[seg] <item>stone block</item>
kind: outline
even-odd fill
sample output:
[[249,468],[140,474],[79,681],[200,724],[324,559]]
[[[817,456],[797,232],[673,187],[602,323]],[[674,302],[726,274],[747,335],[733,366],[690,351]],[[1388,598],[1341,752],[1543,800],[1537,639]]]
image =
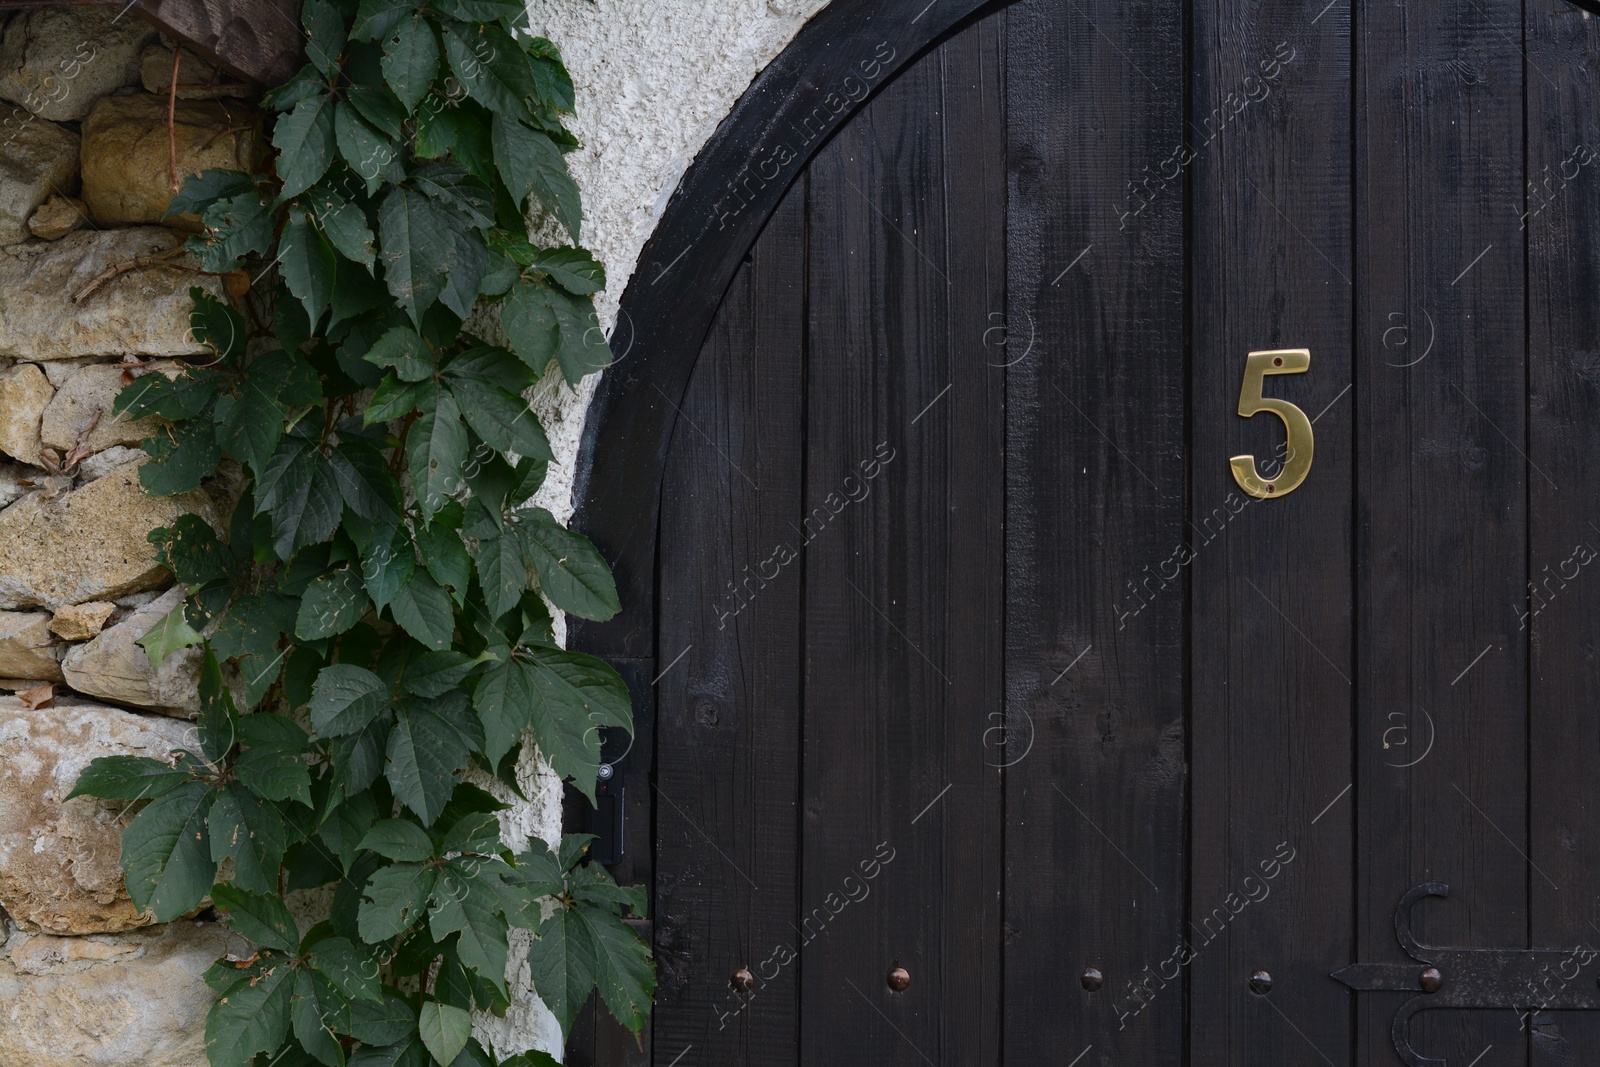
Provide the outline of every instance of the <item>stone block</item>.
[[151,924],[154,918],[137,910],[126,893],[120,861],[121,833],[133,816],[129,804],[86,797],[67,799],[83,769],[96,757],[125,754],[165,759],[174,748],[195,746],[190,724],[166,718],[146,716],[63,697],[45,707],[32,711],[17,697],[0,697],[0,905],[24,929],[60,934],[115,933]]
[[[171,143],[167,125],[167,99],[146,93],[101,98],[82,125],[82,196],[95,222],[103,226],[162,222],[173,195],[171,144],[176,143],[178,175],[182,178],[212,168],[254,171],[260,163],[263,147],[260,113],[242,102],[181,101],[176,105]],[[192,229],[199,230],[198,219],[188,216],[177,219]]]
[[[185,235],[165,227],[142,226],[111,230],[80,230],[51,243],[31,242],[0,250],[0,356],[39,361],[128,354],[168,357],[207,353],[189,329],[190,287],[198,286],[222,300],[225,296],[221,279],[198,273],[192,258],[178,251]],[[102,279],[92,292],[84,293],[95,280]]]

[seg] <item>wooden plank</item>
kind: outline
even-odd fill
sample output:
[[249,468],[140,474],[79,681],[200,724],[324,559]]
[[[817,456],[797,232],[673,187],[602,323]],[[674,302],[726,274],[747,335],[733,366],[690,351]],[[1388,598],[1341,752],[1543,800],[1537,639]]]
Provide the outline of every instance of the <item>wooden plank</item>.
[[785,191],[831,134],[850,119],[864,100],[941,35],[988,0],[868,0],[824,6],[743,94],[677,188],[628,285],[613,346],[621,363],[602,377],[586,419],[574,489],[574,527],[589,535],[614,566],[623,611],[604,624],[571,619],[569,633],[575,646],[599,655],[647,656],[654,647],[656,536],[662,465],[686,383],[714,313],[739,262]]
[[[809,332],[805,674],[804,850],[800,901],[803,1063],[904,1065],[996,1063],[1000,1056],[1001,779],[982,747],[988,712],[1002,706],[1003,378],[979,358],[989,313],[1003,308],[1003,131],[999,89],[1002,49],[997,17],[970,26],[901,75],[822,151],[810,169]],[[885,977],[896,964],[910,972],[909,989],[893,992]]]
[[[779,949],[792,943],[798,856],[801,566],[783,551],[796,540],[792,524],[801,515],[805,210],[802,186],[777,211],[727,295],[683,402],[662,492],[658,722],[654,791],[657,861],[655,948],[660,986],[653,1026],[655,1061],[689,1067],[736,1062],[765,1067],[797,1064],[797,968]],[[751,971],[757,984],[749,994],[733,991],[729,976],[740,967]]]
[[[1600,679],[1591,665],[1600,636],[1600,535],[1594,525],[1593,501],[1600,497],[1600,397],[1595,378],[1600,335],[1600,230],[1600,139],[1593,122],[1600,100],[1592,77],[1583,76],[1600,50],[1600,23],[1563,0],[1530,0],[1525,4],[1528,184],[1524,212],[1528,246],[1529,405],[1527,486],[1529,499],[1528,598],[1517,605],[1530,645],[1529,857],[1538,870],[1530,877],[1530,936],[1533,947],[1600,946],[1593,886],[1600,884],[1600,776],[1593,772],[1600,750]],[[1531,1063],[1551,1067],[1600,1059],[1600,1019],[1591,1013],[1551,1012],[1531,1021]],[[1567,972],[1550,976],[1554,988],[1570,981],[1590,984],[1600,972],[1600,961],[1580,952]],[[1559,491],[1538,473],[1549,472]]]
[[[1191,818],[1191,1062],[1198,1067],[1352,1062],[1349,1051],[1350,995],[1327,976],[1350,952],[1352,779],[1352,407],[1345,393],[1351,380],[1350,7],[1218,0],[1193,8],[1194,80],[1188,130],[1191,154],[1192,427]],[[1309,478],[1288,496],[1254,503],[1235,482],[1228,458],[1253,453],[1262,472],[1274,470],[1286,441],[1284,424],[1268,413],[1247,420],[1237,415],[1248,352],[1280,348],[1311,350],[1309,372],[1266,377],[1265,394],[1297,404],[1314,421],[1315,445]],[[1252,992],[1248,979],[1258,969],[1273,976],[1269,997]]]
[[[1401,893],[1424,880],[1450,884],[1452,898],[1416,910],[1423,943],[1511,947],[1527,938],[1527,637],[1514,606],[1526,602],[1527,482],[1525,452],[1526,402],[1523,200],[1523,61],[1520,42],[1521,5],[1510,0],[1476,0],[1469,4],[1366,5],[1359,18],[1357,97],[1357,287],[1362,296],[1355,395],[1360,439],[1358,692],[1361,706],[1358,801],[1361,853],[1355,957],[1364,962],[1410,962],[1396,945],[1392,914]],[[1527,1064],[1526,1036],[1514,1011],[1425,1012],[1411,1023],[1414,1046],[1424,1055],[1469,1064],[1492,1045],[1496,1064]],[[1389,1062],[1391,1014],[1404,996],[1367,993],[1358,997],[1357,1048],[1360,1062]]]
[[[1031,0],[1008,9],[1007,154],[1014,164],[1008,222],[1008,305],[984,355],[1007,379],[1005,684],[1008,745],[995,727],[990,762],[1006,766],[1005,1056],[1011,1064],[1065,1063],[1092,1047],[1088,1063],[1181,1064],[1184,974],[1174,949],[1185,940],[1184,574],[1185,504],[1184,202],[1181,178],[1144,200],[1129,200],[1129,182],[1156,172],[1183,138],[1183,5]],[[1093,994],[1079,985],[1084,967],[1098,967],[1106,984]]]
[[288,80],[302,64],[305,39],[299,20],[300,0],[138,0],[136,11],[208,60],[263,86],[275,86]]

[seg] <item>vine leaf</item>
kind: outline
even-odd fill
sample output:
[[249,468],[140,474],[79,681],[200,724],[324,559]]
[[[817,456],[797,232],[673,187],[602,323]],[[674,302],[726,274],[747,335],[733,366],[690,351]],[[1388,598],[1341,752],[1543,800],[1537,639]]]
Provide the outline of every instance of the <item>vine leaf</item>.
[[429,649],[443,650],[449,647],[454,630],[454,613],[449,595],[424,571],[414,571],[410,579],[395,595],[389,606],[396,622],[410,635]]
[[208,1015],[205,1040],[210,1067],[249,1067],[255,1054],[277,1050],[289,1030],[294,971],[285,955],[269,952],[239,980],[227,987]]
[[220,884],[213,887],[211,894],[214,905],[225,914],[231,928],[258,945],[291,953],[295,951],[299,938],[293,918],[284,902],[273,893],[252,893],[229,884]]
[[81,772],[73,789],[65,799],[84,795],[127,801],[153,799],[170,792],[177,787],[193,780],[191,775],[162,760],[132,755],[114,755],[96,758]]
[[151,668],[158,668],[166,656],[183,649],[200,644],[204,639],[186,620],[184,605],[179,604],[149,631],[135,642],[145,649]]
[[560,222],[574,241],[579,240],[582,217],[579,191],[569,172],[561,151],[549,134],[532,128],[502,113],[495,115],[492,124],[492,143],[495,162],[520,206],[531,193]]
[[317,578],[307,588],[299,607],[295,623],[295,635],[304,640],[314,640],[333,636],[345,632],[357,623],[371,606],[362,586],[359,570],[353,566],[344,566]]
[[369,944],[382,944],[396,937],[407,929],[421,912],[437,881],[437,869],[418,863],[398,863],[377,870],[367,884],[359,911],[358,925],[361,938]]
[[429,835],[414,823],[403,819],[388,819],[376,823],[361,840],[358,848],[372,851],[387,859],[398,861],[418,862],[435,856],[435,847]]
[[617,1020],[634,1032],[638,1032],[647,1018],[655,983],[648,945],[611,909],[579,904],[574,910],[578,921],[586,926],[595,957],[595,979],[608,1010]]
[[621,609],[614,580],[605,561],[587,538],[560,525],[547,510],[537,507],[518,513],[521,543],[529,564],[538,573],[541,589],[558,608],[583,618],[601,621],[611,618]]
[[219,789],[207,821],[210,843],[213,874],[222,861],[232,859],[234,867],[233,883],[250,891],[273,894],[278,888],[278,874],[286,848],[286,829],[283,818],[272,804],[261,800],[237,781],[227,783]]
[[414,112],[431,88],[438,74],[440,63],[440,44],[437,33],[430,22],[418,15],[400,17],[384,35],[382,67],[384,78],[408,112]]
[[291,210],[279,240],[279,266],[288,289],[302,304],[309,322],[314,330],[332,299],[337,265],[337,258],[332,247],[302,210]]
[[274,130],[273,142],[278,154],[279,175],[283,182],[280,198],[286,200],[304,192],[322,177],[333,160],[335,149],[334,111],[332,99],[324,94],[315,94],[300,100],[289,114],[279,119]]
[[594,963],[595,951],[587,924],[580,921],[572,909],[559,907],[539,925],[529,952],[530,971],[536,991],[558,1021],[564,1037],[570,1033],[573,1021],[595,985]]
[[471,1035],[471,1014],[466,1010],[436,1001],[427,1001],[421,1007],[418,1021],[421,1040],[437,1062],[450,1065],[462,1051]]
[[324,668],[317,676],[308,710],[314,727],[322,736],[335,736],[356,733],[365,728],[388,703],[388,690],[384,682],[370,670],[350,664],[335,664]]
[[468,459],[468,433],[461,421],[458,404],[450,391],[436,388],[433,410],[425,412],[412,427],[407,440],[407,457],[418,504],[425,522],[429,521],[462,486],[462,470]]
[[453,789],[457,772],[465,768],[468,760],[468,748],[460,733],[452,724],[418,702],[409,702],[396,709],[396,723],[390,734],[387,747],[386,777],[397,798],[430,826],[443,811]]
[[234,770],[241,782],[263,800],[294,802],[310,807],[312,803],[310,769],[303,757],[309,740],[305,731],[290,718],[280,715],[258,713],[242,717],[239,722],[240,739],[245,747],[234,763]]
[[215,794],[210,784],[197,781],[179,786],[150,802],[123,832],[121,857],[128,893],[138,909],[152,911],[157,922],[169,922],[199,906],[214,881],[217,865],[211,858],[205,818]]
[[390,293],[416,324],[420,325],[423,313],[438,300],[445,287],[445,274],[451,267],[454,256],[456,216],[438,201],[418,191],[402,186],[386,194],[379,208],[379,238],[386,261],[385,280]]

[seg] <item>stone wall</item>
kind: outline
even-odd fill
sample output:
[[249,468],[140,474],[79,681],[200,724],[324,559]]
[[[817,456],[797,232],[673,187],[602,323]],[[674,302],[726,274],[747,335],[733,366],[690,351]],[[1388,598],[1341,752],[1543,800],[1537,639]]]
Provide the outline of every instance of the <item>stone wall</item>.
[[[140,442],[151,427],[111,414],[112,402],[123,385],[147,373],[175,373],[183,360],[204,353],[187,329],[192,285],[222,295],[222,279],[200,275],[180,247],[193,223],[162,218],[173,191],[166,117],[173,53],[149,25],[109,10],[54,8],[13,15],[0,32],[0,910],[0,1063],[10,1067],[198,1067],[205,1063],[202,1028],[211,997],[199,976],[222,953],[250,951],[215,922],[183,920],[159,926],[133,906],[122,883],[119,836],[129,817],[121,805],[67,796],[89,760],[118,752],[163,757],[178,746],[194,747],[197,653],[190,649],[153,668],[138,640],[182,600],[146,536],[187,510],[215,519],[227,505],[204,491],[167,500],[148,497],[139,486]],[[190,62],[182,70],[174,133],[180,172],[256,165],[263,151],[261,114],[210,70]]]
[[[5,1067],[202,1067],[204,1015],[212,998],[198,976],[219,954],[249,952],[215,923],[187,919],[157,927],[135,912],[121,885],[118,840],[125,813],[92,798],[62,800],[89,759],[116,752],[159,755],[188,738],[195,704],[195,657],[179,655],[154,672],[136,641],[182,597],[154,561],[145,535],[183,509],[215,514],[227,505],[202,494],[180,501],[150,500],[137,487],[140,428],[108,412],[117,390],[135,375],[168,371],[200,350],[187,333],[188,287],[221,288],[175,251],[190,225],[160,217],[171,192],[165,111],[174,53],[144,22],[62,7],[0,18],[0,906],[0,1061]],[[743,91],[825,0],[530,0],[534,27],[561,46],[577,86],[578,115],[571,125],[584,146],[568,158],[584,199],[584,242],[606,262],[611,287],[596,300],[608,329],[639,254],[683,172]],[[249,165],[262,150],[259,115],[220,74],[183,56],[176,130],[181,169]],[[549,426],[557,460],[538,501],[564,519],[570,515],[572,472],[594,376],[572,391],[550,374],[533,401]],[[559,1052],[560,1035],[522,963],[512,962],[513,1007],[504,1019],[480,1019],[474,1029],[502,1055],[535,1047]],[[525,795],[502,819],[509,844],[560,836],[560,785],[549,771],[531,760],[521,773]]]

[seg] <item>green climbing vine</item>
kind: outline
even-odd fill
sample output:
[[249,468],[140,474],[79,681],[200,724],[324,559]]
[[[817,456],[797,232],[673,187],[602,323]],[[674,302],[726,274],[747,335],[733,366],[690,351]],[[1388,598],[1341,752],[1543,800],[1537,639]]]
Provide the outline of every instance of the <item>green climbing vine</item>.
[[[115,410],[157,423],[140,476],[147,491],[165,496],[220,482],[237,501],[218,529],[192,514],[150,535],[161,559],[188,591],[186,601],[142,641],[153,661],[199,645],[201,709],[192,746],[164,760],[122,755],[93,761],[74,792],[139,805],[122,839],[126,885],[135,904],[167,922],[209,905],[257,948],[248,958],[219,960],[205,976],[219,996],[206,1021],[206,1046],[213,1066],[549,1064],[541,1052],[498,1060],[471,1035],[472,1010],[505,1013],[512,928],[532,930],[531,978],[566,1033],[592,991],[636,1033],[648,1012],[655,979],[648,949],[625,920],[645,914],[644,889],[615,885],[579,835],[514,854],[501,844],[498,799],[471,779],[517,791],[516,765],[526,736],[561,777],[593,799],[602,728],[632,730],[630,699],[621,678],[602,661],[557,647],[547,604],[586,619],[607,619],[620,607],[608,567],[589,542],[531,503],[552,457],[545,431],[523,396],[553,366],[572,384],[610,360],[591,305],[605,271],[579,246],[580,199],[564,162],[574,87],[554,45],[530,35],[523,0],[306,0],[307,65],[265,100],[275,113],[273,173],[212,170],[188,179],[170,207],[204,224],[189,244],[206,272],[225,277],[226,300],[194,289],[193,334],[210,352],[175,375],[132,372]],[[329,916],[301,935],[284,897],[332,886]],[[527,239],[530,212],[562,227],[574,243],[544,248]]]

